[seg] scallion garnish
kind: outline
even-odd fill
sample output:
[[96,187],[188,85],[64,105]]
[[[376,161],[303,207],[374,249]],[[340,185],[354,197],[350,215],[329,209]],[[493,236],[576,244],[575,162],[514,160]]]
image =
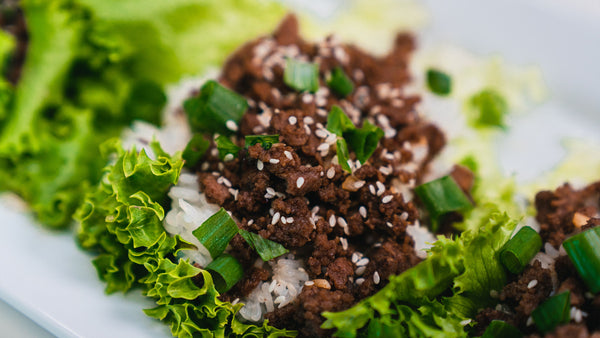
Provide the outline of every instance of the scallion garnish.
[[240,229],[239,233],[245,240],[259,255],[263,261],[267,261],[280,256],[290,251],[278,243],[267,239],[266,239],[259,235],[242,229]]
[[354,85],[351,80],[340,66],[333,69],[330,77],[327,82],[327,85],[337,94],[341,97],[345,97],[351,93],[354,89]]
[[194,134],[194,135],[187,145],[182,154],[182,157],[185,162],[185,166],[189,168],[195,166],[198,162],[204,155],[207,150],[210,146],[210,141],[204,138],[203,134]]
[[596,293],[600,291],[600,227],[596,227],[573,236],[563,242],[563,246],[569,257],[573,263],[580,276],[586,284],[589,289],[592,293]]
[[504,119],[508,109],[507,103],[503,97],[495,91],[490,89],[485,89],[473,96],[470,101],[473,108],[474,114],[473,118],[471,119],[473,124],[477,126],[486,126],[503,127],[505,126]]
[[430,69],[426,71],[427,84],[430,90],[434,93],[441,96],[448,95],[451,91],[452,84],[451,77],[445,73],[439,70],[435,69]]
[[484,333],[480,338],[519,338],[523,336],[523,333],[518,329],[512,325],[500,320],[492,320],[488,327],[486,329]]
[[228,121],[232,121],[236,124],[240,122],[242,116],[248,107],[246,99],[240,95],[224,87],[214,80],[208,80],[202,87],[198,96],[189,99],[184,102],[184,108],[187,113],[190,125],[193,131],[212,133],[229,134],[235,131],[228,128]]
[[215,140],[220,160],[226,160],[228,155],[231,154],[233,158],[237,157],[238,153],[241,148],[235,144],[227,137],[223,135],[219,135]]
[[318,64],[310,63],[288,58],[286,61],[284,72],[284,83],[294,89],[301,92],[305,91],[312,92],[316,92],[319,88],[319,68]]
[[345,135],[345,139],[347,140],[350,147],[355,153],[358,160],[363,164],[367,161],[376,149],[378,145],[379,140],[384,136],[384,132],[376,126],[365,120],[362,128],[349,131]]
[[224,208],[222,208],[210,217],[198,228],[192,232],[193,234],[210,253],[213,259],[217,257],[223,252],[230,241],[238,232],[238,228],[235,222]]
[[353,123],[350,119],[340,107],[336,105],[334,105],[329,113],[327,118],[327,122],[326,126],[327,130],[341,137],[343,133],[356,129]]
[[350,159],[349,154],[348,147],[346,142],[343,138],[339,138],[336,143],[337,151],[338,162],[342,169],[350,173],[352,172],[351,165],[350,167],[349,160]]
[[240,263],[235,258],[228,254],[222,254],[206,266],[206,270],[210,272],[215,286],[218,292],[222,293],[227,291],[233,287],[236,283],[242,279],[243,275],[243,269]]
[[432,230],[437,231],[440,217],[445,214],[456,211],[463,211],[471,208],[472,205],[468,198],[451,176],[445,176],[421,185],[415,188],[415,192],[419,197],[425,207],[429,212],[432,224]]
[[518,274],[522,272],[526,265],[527,265],[540,249],[542,245],[542,241],[539,234],[529,226],[525,226],[518,231],[505,245],[500,254],[500,259],[505,268],[514,274]]
[[279,142],[279,135],[275,134],[276,135],[249,135],[245,136],[245,147],[247,148],[254,145],[258,143],[266,150],[270,149],[272,145]]
[[566,291],[549,298],[537,307],[532,313],[532,317],[536,325],[543,333],[551,331],[558,325],[568,323],[570,320],[570,291]]

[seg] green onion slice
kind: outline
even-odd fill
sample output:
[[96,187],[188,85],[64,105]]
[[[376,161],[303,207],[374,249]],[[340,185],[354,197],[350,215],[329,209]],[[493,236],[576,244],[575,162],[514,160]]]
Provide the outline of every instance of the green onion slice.
[[336,105],[334,105],[329,113],[327,118],[327,122],[326,126],[327,130],[341,137],[346,132],[356,129],[353,123],[350,119],[340,107]]
[[344,170],[348,172],[349,173],[353,172],[352,171],[350,164],[348,163],[350,158],[349,155],[348,147],[346,142],[343,138],[339,138],[336,143],[337,149],[338,162],[342,168]]
[[287,249],[280,244],[276,242],[266,239],[259,235],[242,229],[240,229],[239,233],[245,240],[259,255],[263,261],[268,261],[289,252]]
[[481,338],[519,338],[523,336],[523,333],[518,329],[512,325],[500,320],[492,320],[492,321],[485,331]]
[[426,73],[427,84],[430,90],[434,93],[441,96],[448,95],[451,91],[452,85],[452,81],[450,76],[443,72],[439,70],[435,69],[429,69]]
[[204,136],[200,134],[194,134],[192,138],[182,153],[182,157],[185,162],[185,166],[189,168],[194,167],[198,162],[204,155],[210,146],[210,141],[204,138]]
[[301,92],[306,91],[315,93],[319,88],[319,68],[318,64],[304,62],[287,57],[284,72],[284,83],[294,89]]
[[445,176],[421,185],[415,188],[415,192],[419,197],[422,202],[429,213],[432,221],[432,230],[437,231],[440,217],[445,214],[455,211],[464,211],[471,208],[472,205],[468,198],[451,176]]
[[220,160],[225,160],[227,155],[232,154],[233,158],[237,157],[238,153],[241,148],[235,144],[227,137],[223,135],[219,135],[215,140],[219,155]]
[[600,290],[600,227],[596,227],[573,236],[563,242],[563,246],[574,265],[580,276],[586,284],[589,289],[592,293],[598,293]]
[[566,291],[549,298],[535,309],[532,313],[532,317],[537,327],[544,333],[551,331],[560,324],[564,324],[570,322],[570,291]]
[[242,96],[224,87],[214,80],[208,80],[202,87],[198,96],[189,99],[184,102],[184,108],[187,114],[190,125],[193,131],[211,133],[230,134],[235,131],[228,128],[229,121],[238,124],[248,107],[246,99]]
[[512,274],[520,274],[526,266],[541,248],[542,242],[540,235],[535,230],[528,226],[525,226],[518,231],[505,245],[500,254],[500,259],[502,263]]
[[504,120],[508,110],[508,106],[504,98],[500,94],[493,90],[489,89],[485,89],[473,96],[470,102],[474,110],[474,115],[471,120],[471,123],[477,126],[492,127],[498,127],[502,128],[506,126]]
[[341,67],[337,67],[333,69],[330,79],[328,79],[327,84],[333,91],[341,97],[345,97],[351,93],[354,89],[354,85],[350,78],[349,78]]
[[251,135],[245,136],[245,147],[247,148],[254,145],[258,143],[266,150],[270,149],[272,145],[279,142],[279,137],[278,133],[273,135]]
[[219,256],[225,249],[230,241],[238,232],[238,226],[225,209],[222,208],[210,217],[198,228],[192,232],[193,234],[208,251],[213,259]]
[[205,269],[210,272],[213,279],[217,291],[221,293],[225,292],[232,288],[236,283],[242,279],[244,273],[242,266],[235,258],[228,254],[222,254],[210,263]]
[[350,147],[355,153],[358,160],[363,164],[367,161],[376,149],[378,145],[379,140],[384,136],[384,132],[378,127],[365,120],[361,129],[355,129],[346,133],[344,138],[347,140]]

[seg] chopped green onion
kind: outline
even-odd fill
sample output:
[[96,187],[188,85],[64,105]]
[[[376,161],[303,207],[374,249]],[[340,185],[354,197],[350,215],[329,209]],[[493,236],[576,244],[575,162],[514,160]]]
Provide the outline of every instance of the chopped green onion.
[[210,253],[213,259],[217,257],[223,252],[230,241],[238,232],[238,228],[235,222],[224,208],[222,208],[210,217],[198,228],[192,232],[193,234]]
[[365,120],[361,129],[355,129],[346,133],[345,138],[348,142],[350,147],[355,153],[358,160],[363,164],[367,161],[376,149],[378,145],[379,140],[384,136],[384,132],[378,127]]
[[251,135],[245,136],[245,147],[247,148],[254,145],[258,143],[260,143],[262,147],[266,150],[270,149],[272,145],[279,142],[279,135],[275,134],[276,135]]
[[432,230],[437,231],[440,217],[445,214],[455,211],[463,211],[471,208],[472,205],[468,198],[451,176],[445,176],[421,185],[415,188],[415,192],[419,197],[430,215],[432,223]]
[[596,293],[600,291],[600,227],[596,227],[573,236],[563,242],[563,246],[579,274],[591,292]]
[[184,108],[188,116],[190,125],[193,131],[211,133],[230,134],[236,131],[227,127],[233,123],[238,124],[247,108],[248,107],[246,99],[242,96],[224,87],[214,80],[208,80],[202,87],[198,96],[189,99],[184,102]]
[[500,320],[492,320],[488,327],[486,329],[484,333],[480,338],[519,338],[523,336],[523,333],[518,329],[512,325]]
[[332,72],[330,77],[327,82],[327,85],[337,94],[341,97],[345,97],[351,93],[354,89],[354,85],[350,78],[349,78],[341,67],[336,67]]
[[540,249],[542,245],[542,241],[540,235],[535,230],[528,226],[525,226],[518,231],[505,245],[500,254],[500,259],[505,268],[514,274],[518,274],[522,272],[526,265],[527,265]]
[[471,120],[471,123],[477,126],[482,126],[505,127],[504,120],[508,110],[507,103],[503,97],[495,91],[490,89],[485,89],[473,96],[470,101],[474,111],[474,115]]
[[284,72],[284,83],[294,89],[301,92],[306,91],[315,93],[319,88],[319,68],[318,64],[304,62],[289,58],[286,61]]
[[451,77],[445,73],[436,69],[430,69],[426,71],[427,84],[430,90],[434,93],[442,96],[447,95],[451,92],[452,82]]
[[278,243],[267,239],[266,239],[259,235],[242,229],[240,229],[239,233],[245,240],[259,255],[263,261],[267,261],[280,256],[290,251]]
[[194,135],[187,145],[182,154],[182,157],[185,162],[185,166],[189,168],[194,167],[203,156],[210,146],[210,141],[204,138],[204,136],[200,134],[194,134]]
[[327,130],[341,137],[344,133],[356,129],[353,123],[350,119],[340,107],[336,105],[334,105],[329,113],[327,118],[327,122],[326,126]]
[[215,286],[218,292],[222,293],[227,291],[233,287],[236,283],[242,279],[244,273],[242,266],[235,258],[228,254],[222,254],[210,263],[205,269],[210,272]]
[[564,324],[570,322],[570,291],[566,291],[549,298],[537,307],[532,313],[532,317],[536,325],[543,333],[551,331],[560,324]]
[[231,154],[233,158],[237,157],[238,153],[241,148],[235,144],[227,137],[223,135],[219,135],[215,140],[219,155],[220,160],[226,160],[227,155]]
[[339,138],[336,143],[337,148],[337,152],[338,162],[342,169],[351,174],[352,170],[349,163],[348,163],[350,158],[349,155],[348,147],[346,142],[343,138]]

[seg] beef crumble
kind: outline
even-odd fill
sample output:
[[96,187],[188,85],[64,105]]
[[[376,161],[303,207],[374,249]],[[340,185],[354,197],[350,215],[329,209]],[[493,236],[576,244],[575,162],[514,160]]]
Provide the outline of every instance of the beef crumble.
[[[237,157],[225,162],[221,161],[214,143],[196,168],[200,188],[208,200],[225,208],[237,219],[239,227],[281,244],[302,261],[310,279],[294,301],[265,315],[271,325],[288,329],[297,329],[303,337],[326,336],[332,332],[321,329],[323,311],[340,311],[373,294],[387,284],[389,276],[398,274],[418,263],[412,239],[406,232],[406,227],[417,222],[418,212],[412,200],[412,190],[424,174],[429,163],[445,144],[444,133],[421,117],[418,111],[419,96],[406,94],[405,87],[410,79],[407,66],[414,42],[410,35],[399,34],[389,55],[375,58],[354,46],[338,43],[333,35],[318,43],[305,42],[299,35],[296,17],[289,15],[272,35],[247,43],[229,58],[219,79],[220,83],[244,96],[249,106],[240,123],[229,128],[236,133],[231,139],[242,148]],[[358,128],[366,120],[382,129],[385,135],[366,164],[358,162],[354,154],[350,154],[351,175],[339,165],[335,149],[336,135],[326,130],[327,116],[333,105],[339,105]],[[241,299],[265,278],[264,270],[252,267],[258,255],[236,236],[231,242],[231,254],[243,264],[246,274],[242,283],[220,297],[225,300]],[[299,93],[288,87],[283,80],[286,58],[317,63],[319,67],[320,88],[314,93]],[[347,97],[341,97],[330,91],[324,80],[335,67],[341,67],[350,78],[356,88]],[[279,142],[266,149],[258,144],[243,149],[244,135],[279,134]],[[469,188],[471,177],[459,171],[463,188]]]

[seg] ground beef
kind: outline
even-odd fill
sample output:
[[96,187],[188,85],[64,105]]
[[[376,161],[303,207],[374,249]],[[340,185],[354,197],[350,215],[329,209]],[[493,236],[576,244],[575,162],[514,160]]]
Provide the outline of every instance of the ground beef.
[[1,29],[13,35],[16,41],[16,47],[6,65],[0,65],[0,70],[3,70],[3,75],[8,81],[14,85],[19,81],[27,50],[29,38],[25,20],[22,9],[19,5],[17,0],[3,0],[0,4],[0,29]]
[[[499,300],[508,304],[513,307],[520,321],[525,321],[530,316],[532,311],[544,300],[549,296],[552,291],[552,279],[550,269],[543,269],[539,261],[537,261],[532,265],[527,266],[517,280],[506,285],[499,294]],[[536,284],[530,288],[532,282]]]
[[[219,80],[225,86],[246,97],[249,106],[231,138],[241,149],[234,160],[222,162],[214,143],[197,166],[200,188],[209,200],[227,209],[239,222],[240,227],[283,245],[298,259],[302,260],[306,271],[315,286],[305,286],[294,302],[267,314],[270,324],[280,327],[299,329],[302,337],[331,334],[318,328],[323,319],[320,312],[346,310],[359,299],[370,296],[388,283],[388,278],[417,264],[421,260],[415,255],[413,241],[406,233],[406,227],[418,221],[419,213],[409,194],[425,174],[429,163],[445,144],[444,134],[436,127],[423,119],[417,110],[421,97],[405,94],[404,86],[410,81],[408,62],[414,46],[413,37],[405,34],[398,35],[390,54],[380,57],[371,56],[355,46],[340,44],[333,35],[318,43],[310,43],[299,37],[296,17],[288,16],[271,37],[262,37],[243,46],[227,60]],[[358,128],[367,120],[385,132],[373,154],[366,163],[358,163],[354,152],[350,152],[351,173],[345,171],[337,160],[336,135],[326,131],[327,115],[334,105],[340,106]],[[315,93],[300,93],[287,86],[283,80],[286,57],[319,63],[320,89]],[[354,84],[354,91],[344,98],[332,92],[324,80],[336,67],[341,67]],[[231,243],[232,253],[247,270],[255,265],[256,254],[237,236]],[[263,276],[254,271],[254,277],[247,277],[241,286],[222,295],[223,299],[243,298]],[[278,134],[278,141],[268,148],[258,144],[245,148],[244,136],[258,134]],[[454,171],[464,190],[472,186],[472,180],[465,171],[458,169]]]

